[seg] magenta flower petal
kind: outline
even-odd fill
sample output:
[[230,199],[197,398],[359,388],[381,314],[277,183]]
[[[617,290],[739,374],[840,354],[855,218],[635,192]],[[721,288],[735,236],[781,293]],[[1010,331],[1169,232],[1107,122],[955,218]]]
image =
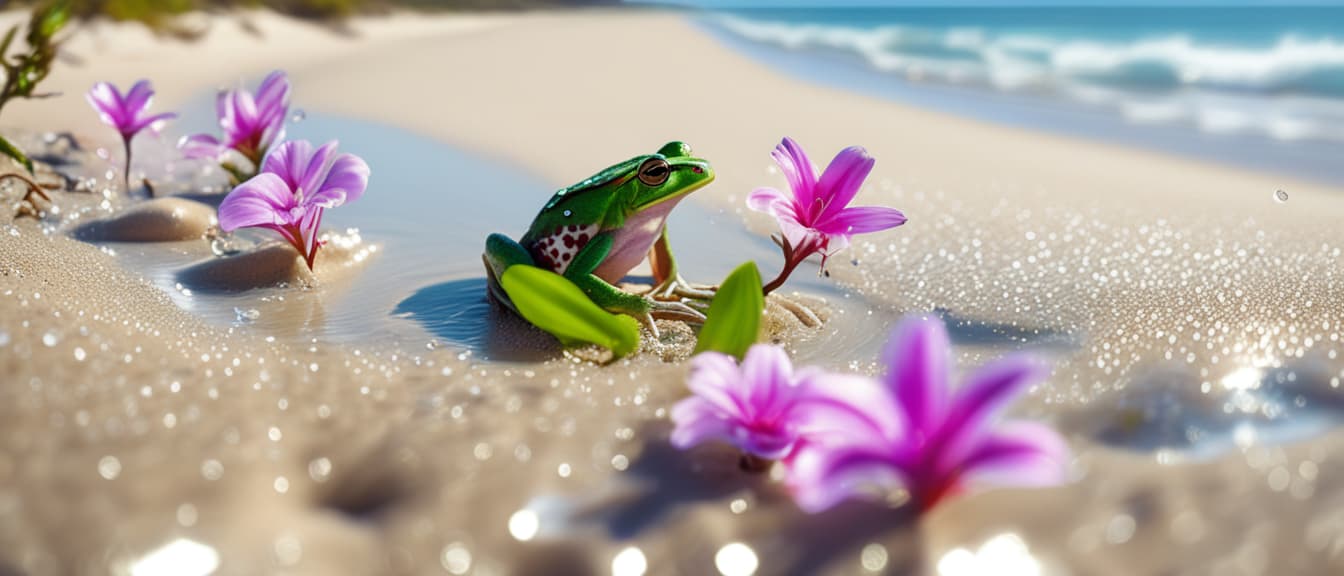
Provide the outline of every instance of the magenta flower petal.
[[808,396],[806,385],[825,379],[827,375],[809,372],[805,381],[797,377],[786,354],[777,347],[759,344],[751,347],[740,366],[726,355],[710,352],[697,355],[692,361],[692,370],[688,384],[695,396],[680,403],[673,409],[674,443],[684,449],[700,442],[715,439],[726,441],[748,454],[770,460],[782,459],[791,452],[803,426],[801,412]]
[[722,412],[719,407],[702,398],[692,397],[679,402],[672,407],[671,416],[676,425],[670,436],[671,444],[680,449],[686,449],[705,442],[712,441],[733,442],[735,438],[730,422],[722,416]]
[[326,181],[336,158],[336,148],[338,144],[335,140],[318,147],[305,161],[305,166],[303,170],[293,174],[297,179],[298,190],[308,197],[315,198],[318,192],[329,187]]
[[307,206],[299,225],[304,243],[304,253],[311,265],[312,260],[316,253],[317,248],[319,244],[318,237],[324,209],[319,206]]
[[[884,384],[877,392],[833,393],[828,398],[841,406],[797,410],[804,422],[795,452],[790,457],[788,483],[805,510],[821,510],[849,496],[868,493],[870,488],[906,488],[918,510],[925,510],[947,497],[974,485],[991,484],[1026,486],[1050,485],[1062,481],[1069,454],[1065,441],[1054,431],[1038,424],[1021,422],[995,424],[994,419],[1010,400],[1046,373],[1041,365],[1025,356],[1014,356],[990,364],[977,372],[948,403],[949,345],[945,329],[937,320],[907,319],[897,324],[883,360],[890,366]],[[810,395],[821,396],[827,385],[808,386]],[[885,432],[894,427],[900,432]]]
[[363,160],[350,154],[339,154],[332,164],[321,189],[313,194],[313,203],[329,207],[338,206],[346,202],[352,202],[359,199],[367,186],[369,174],[369,168]]
[[201,134],[185,136],[178,141],[178,148],[185,157],[194,159],[217,158],[222,154],[224,148],[220,142],[212,136]]
[[808,157],[799,145],[790,138],[784,138],[772,153],[790,186],[791,197],[769,188],[758,188],[747,197],[747,204],[751,209],[771,214],[779,222],[785,242],[782,247],[787,259],[778,277],[762,286],[766,294],[780,287],[793,271],[811,255],[821,253],[823,270],[827,257],[847,247],[852,235],[886,229],[903,224],[906,217],[899,211],[877,207],[847,208],[872,170],[874,160],[863,147],[848,147],[838,154],[818,180]]
[[745,407],[736,390],[741,384],[739,369],[732,357],[718,352],[705,352],[692,357],[690,376],[687,381],[688,387],[696,396],[712,404],[725,413],[740,413],[745,411]]
[[283,72],[277,71],[267,76],[255,94],[243,89],[231,90],[219,93],[216,98],[216,107],[219,124],[224,134],[222,144],[223,148],[236,151],[255,165],[265,158],[272,145],[284,138],[290,90],[288,80]]
[[890,368],[885,380],[895,393],[904,412],[909,431],[913,436],[926,433],[940,423],[946,410],[948,385],[950,344],[943,324],[935,319],[909,319],[901,322],[894,330],[884,353],[883,362]]
[[1048,375],[1048,370],[1033,358],[1025,355],[1016,355],[1001,359],[976,371],[953,398],[946,414],[945,436],[942,440],[946,458],[961,458],[989,430],[991,421],[1003,411],[1010,402],[1022,393],[1033,383]]
[[303,176],[313,152],[312,144],[307,141],[302,140],[286,142],[269,154],[264,161],[262,171],[276,174],[293,190],[298,190]]
[[151,102],[154,93],[148,81],[142,80],[136,83],[127,94],[123,95],[112,84],[105,82],[96,83],[86,95],[86,99],[99,115],[102,121],[118,130],[127,141],[144,128],[149,127],[157,130],[157,124],[177,116],[170,113],[153,116],[144,116]]
[[136,82],[124,97],[122,104],[124,108],[132,110],[142,110],[146,108],[150,105],[154,92],[150,84],[147,80],[141,80]]
[[899,407],[883,385],[868,377],[830,374],[809,366],[798,371],[799,384],[805,395],[796,412],[801,429],[810,438],[844,438],[851,441],[896,442],[905,435],[906,426]]
[[168,120],[178,117],[176,113],[163,113],[156,115],[139,119],[132,125],[133,131],[137,132],[148,127],[152,132],[157,133],[161,130],[162,124]]
[[742,371],[742,382],[749,382],[753,385],[744,391],[747,413],[754,417],[769,421],[778,417],[780,411],[788,406],[785,402],[780,402],[781,396],[789,392],[785,388],[792,386],[792,366],[783,349],[772,346],[752,346],[746,355],[741,365]]
[[[368,166],[360,159],[349,154],[337,155],[335,141],[316,149],[306,140],[283,143],[265,159],[262,173],[234,189],[220,206],[221,227],[227,230],[251,226],[272,228],[281,233],[305,259],[311,268],[320,243],[318,237],[325,208],[337,207],[346,201],[360,196],[367,184]],[[332,168],[338,159],[342,161],[340,173],[333,174]],[[337,186],[352,186],[354,194],[349,190],[343,190]]]
[[906,222],[906,218],[900,210],[884,207],[851,207],[843,210],[827,220],[816,225],[817,229],[825,233],[835,235],[853,235],[879,231],[902,225]]
[[889,454],[864,446],[843,446],[835,447],[804,441],[789,459],[786,483],[800,508],[809,513],[817,513],[830,508],[867,488],[900,485],[907,482],[900,469],[892,466]]
[[284,72],[280,71],[273,71],[263,81],[257,91],[255,100],[257,107],[264,115],[272,114],[288,106],[290,91],[290,85]]
[[1030,422],[1010,422],[1002,425],[979,445],[976,450],[968,455],[963,464],[967,484],[1033,487],[1057,485],[1065,480],[1069,456],[1068,446],[1053,429],[1039,424]]
[[754,189],[747,197],[747,204],[749,208],[755,211],[773,214],[777,207],[782,206],[786,207],[790,206],[790,199],[783,193],[773,188],[765,187]]
[[[99,82],[86,94],[86,98],[98,113],[110,115],[115,113],[119,114],[123,106],[120,94],[112,84],[105,82]],[[119,119],[111,120],[103,120],[110,124],[116,125]]]
[[772,153],[772,155],[793,191],[799,206],[809,209],[816,201],[815,189],[817,182],[816,171],[805,152],[792,138],[785,137]]
[[276,174],[262,173],[238,186],[222,201],[218,209],[218,217],[220,228],[226,232],[246,227],[269,226],[282,226],[292,224],[289,209],[293,206],[294,198],[290,189]]
[[875,161],[863,147],[853,146],[840,151],[822,175],[817,187],[821,192],[818,197],[824,205],[824,209],[812,215],[817,223],[832,219],[851,202],[874,166]]

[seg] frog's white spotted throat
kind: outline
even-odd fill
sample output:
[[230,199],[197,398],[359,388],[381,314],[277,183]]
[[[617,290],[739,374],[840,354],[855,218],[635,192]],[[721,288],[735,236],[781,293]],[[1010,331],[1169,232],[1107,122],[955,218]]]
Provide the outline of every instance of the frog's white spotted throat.
[[557,227],[548,235],[536,241],[532,248],[534,258],[539,266],[547,267],[559,274],[563,274],[579,251],[595,236],[599,228],[595,225],[571,225]]

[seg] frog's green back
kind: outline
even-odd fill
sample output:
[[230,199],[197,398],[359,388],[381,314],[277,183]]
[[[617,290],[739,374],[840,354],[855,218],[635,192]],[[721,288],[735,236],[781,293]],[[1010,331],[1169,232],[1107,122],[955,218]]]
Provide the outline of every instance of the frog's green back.
[[611,166],[582,181],[561,189],[552,195],[536,217],[524,238],[524,242],[546,234],[559,226],[597,224],[604,227],[619,225],[619,222],[607,221],[620,211],[611,210],[613,202],[618,201],[618,195],[613,191],[634,176],[636,167],[649,156],[636,157]]

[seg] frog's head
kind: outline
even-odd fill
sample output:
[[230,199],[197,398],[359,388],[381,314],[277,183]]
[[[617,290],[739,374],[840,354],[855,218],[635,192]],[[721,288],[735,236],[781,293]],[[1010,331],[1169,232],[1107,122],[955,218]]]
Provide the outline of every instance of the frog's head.
[[630,211],[637,212],[649,209],[668,201],[679,199],[711,182],[716,176],[706,160],[692,156],[690,147],[683,142],[673,141],[663,146],[657,153],[632,160],[634,171],[633,178],[629,181],[632,188]]
[[671,141],[654,154],[639,156],[614,165],[583,181],[557,192],[543,209],[534,226],[542,230],[550,230],[557,226],[599,224],[604,229],[618,228],[634,215],[665,213],[689,193],[704,186],[714,179],[714,173],[707,161],[692,156],[688,144]]

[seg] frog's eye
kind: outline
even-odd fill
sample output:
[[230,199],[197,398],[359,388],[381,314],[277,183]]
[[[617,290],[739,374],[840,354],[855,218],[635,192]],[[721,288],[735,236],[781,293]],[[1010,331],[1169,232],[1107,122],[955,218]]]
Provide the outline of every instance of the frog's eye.
[[666,182],[670,173],[670,168],[668,164],[665,160],[658,158],[650,158],[641,165],[638,172],[638,177],[641,182],[649,186],[658,186]]

